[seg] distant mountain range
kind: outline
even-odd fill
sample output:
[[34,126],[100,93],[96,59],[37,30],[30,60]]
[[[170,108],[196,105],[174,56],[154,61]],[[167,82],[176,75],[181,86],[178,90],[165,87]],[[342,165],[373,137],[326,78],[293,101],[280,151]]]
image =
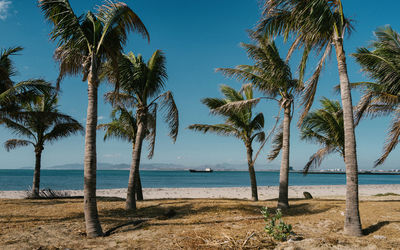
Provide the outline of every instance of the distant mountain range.
[[[191,169],[202,170],[206,168],[210,168],[214,170],[229,171],[247,171],[247,164],[234,164],[224,163],[212,165],[191,166],[187,166],[176,164],[154,163],[144,163],[139,167],[143,170],[164,170],[164,171],[168,170],[172,171],[173,170],[186,170]],[[98,163],[97,170],[129,170],[131,165],[125,164]],[[83,170],[83,164],[76,164],[68,164],[58,165],[49,167],[45,167],[42,169],[63,170]],[[275,170],[279,169],[278,167],[269,165],[269,166],[264,165],[255,166],[257,170]],[[23,167],[23,169],[31,169],[34,167]]]

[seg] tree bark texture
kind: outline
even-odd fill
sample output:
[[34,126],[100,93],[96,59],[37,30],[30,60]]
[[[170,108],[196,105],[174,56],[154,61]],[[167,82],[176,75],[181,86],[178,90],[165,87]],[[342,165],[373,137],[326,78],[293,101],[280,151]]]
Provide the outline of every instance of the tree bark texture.
[[137,201],[142,201],[144,200],[143,195],[143,193],[141,181],[139,168],[136,168],[136,176],[135,174],[136,180],[135,189],[136,197]]
[[282,153],[279,184],[279,189],[278,208],[289,208],[288,197],[289,172],[289,162],[290,140],[290,134],[291,112],[291,102],[285,104],[284,111],[283,130]]
[[95,237],[102,236],[103,234],[98,215],[96,196],[96,168],[97,170],[96,141],[97,113],[98,99],[98,81],[96,73],[94,62],[92,59],[92,69],[88,78],[88,102],[86,126],[85,141],[84,168],[84,210],[86,229],[87,237]]
[[139,169],[142,146],[144,137],[146,125],[146,111],[142,108],[137,109],[137,124],[138,122],[137,130],[132,157],[132,163],[130,171],[128,186],[126,204],[126,210],[132,210],[136,209],[136,199],[135,195],[139,176]]
[[343,46],[343,42],[342,38],[337,38],[336,36],[334,43],[336,52],[340,82],[341,97],[342,101],[344,126],[345,144],[345,149],[344,147],[345,154],[346,176],[346,209],[344,230],[346,234],[354,236],[361,236],[362,234],[360,217],[359,212],[358,185],[358,168],[356,148],[356,142],[354,128],[353,110],[351,93],[347,70],[346,58]]
[[40,178],[41,162],[41,158],[42,150],[40,149],[35,149],[35,167],[34,171],[32,189],[32,193],[33,197],[39,197],[40,185]]
[[250,143],[246,143],[247,154],[248,168],[250,177],[251,189],[252,200],[254,201],[258,201],[258,195],[256,177],[254,167],[254,163],[252,157],[253,151]]

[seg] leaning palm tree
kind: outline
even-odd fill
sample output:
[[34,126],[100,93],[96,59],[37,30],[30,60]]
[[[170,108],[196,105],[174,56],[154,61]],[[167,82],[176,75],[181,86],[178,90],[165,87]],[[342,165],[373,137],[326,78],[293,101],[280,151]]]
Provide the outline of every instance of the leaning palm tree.
[[220,88],[225,98],[206,98],[202,100],[202,103],[206,105],[210,109],[212,113],[219,115],[225,119],[225,123],[212,125],[204,124],[193,124],[187,128],[205,133],[210,132],[225,136],[232,136],[241,140],[245,145],[247,153],[247,159],[251,185],[251,190],[252,200],[257,201],[258,197],[256,178],[254,167],[255,162],[262,147],[262,145],[253,159],[253,147],[252,145],[254,140],[258,141],[262,143],[265,141],[265,133],[262,131],[264,127],[264,117],[262,113],[259,113],[254,116],[252,110],[253,106],[246,105],[234,110],[230,109],[226,110],[222,109],[217,109],[229,103],[253,99],[253,88],[251,84],[247,84],[243,86],[241,91],[237,91],[229,86],[223,85]]
[[51,40],[58,42],[54,57],[59,64],[60,71],[57,86],[65,75],[77,75],[82,73],[83,77],[82,80],[88,82],[88,102],[85,139],[84,180],[84,210],[86,226],[86,232],[88,237],[95,237],[103,235],[102,229],[98,216],[96,197],[96,167],[97,169],[96,148],[97,107],[99,79],[98,75],[100,66],[105,60],[113,61],[112,65],[117,65],[117,59],[120,55],[122,50],[122,46],[126,44],[128,32],[133,31],[140,33],[143,37],[148,38],[148,33],[144,25],[140,19],[125,3],[108,1],[104,5],[98,6],[95,13],[89,11],[83,15],[77,16],[74,12],[68,0],[39,0],[39,5],[46,19],[54,25],[51,35]]
[[55,94],[46,94],[41,96],[37,96],[36,100],[23,104],[21,108],[18,112],[18,118],[10,117],[4,117],[0,119],[0,122],[13,131],[17,135],[28,139],[10,139],[6,141],[4,145],[7,151],[23,146],[27,146],[31,145],[34,147],[35,157],[35,164],[32,188],[32,197],[39,197],[40,180],[41,158],[45,143],[52,143],[64,137],[67,137],[83,130],[83,128],[79,122],[67,115],[59,112],[57,105],[57,98]]
[[[276,135],[283,140],[279,143],[280,147],[274,149],[274,153],[269,156],[269,160],[275,159],[282,148],[282,156],[280,172],[278,207],[283,208],[289,207],[288,199],[289,167],[290,137],[290,126],[294,103],[294,95],[300,91],[299,85],[297,80],[293,79],[289,65],[280,56],[277,48],[274,42],[265,38],[260,36],[254,37],[256,44],[241,44],[247,51],[249,57],[254,60],[254,65],[239,65],[234,68],[218,68],[217,71],[221,71],[225,76],[234,77],[239,80],[244,81],[251,81],[253,85],[259,89],[266,97],[277,101],[280,107],[284,112],[284,117],[280,132]],[[229,103],[226,108],[230,105],[234,108],[238,104]],[[255,98],[256,103],[261,98]]]
[[363,71],[371,78],[377,82],[367,82],[355,83],[354,86],[363,89],[364,93],[356,109],[356,123],[365,116],[373,117],[392,115],[392,120],[386,142],[384,146],[383,153],[378,160],[375,161],[375,166],[382,165],[389,155],[399,142],[400,130],[400,77],[400,68],[399,64],[400,56],[400,35],[389,26],[378,28],[374,33],[377,40],[370,45],[371,50],[367,48],[360,48],[353,55],[361,66]]
[[117,71],[113,70],[108,63],[103,69],[105,75],[111,83],[115,84],[119,83],[119,92],[111,92],[106,95],[107,100],[116,105],[123,105],[128,108],[135,108],[136,112],[136,136],[134,142],[134,147],[128,185],[126,204],[126,209],[131,210],[136,208],[135,192],[139,200],[143,197],[140,181],[139,170],[143,140],[145,139],[149,141],[149,152],[148,159],[152,158],[154,151],[156,131],[156,122],[157,112],[159,109],[164,110],[164,120],[168,124],[170,131],[169,135],[175,143],[178,134],[179,120],[178,111],[172,93],[168,91],[161,93],[165,85],[167,79],[166,64],[166,59],[164,55],[160,50],[156,50],[146,64],[141,55],[135,56],[132,52],[119,58]]
[[343,42],[344,35],[352,29],[350,22],[344,15],[342,1],[340,0],[266,0],[262,19],[258,25],[257,29],[257,33],[268,37],[273,37],[277,35],[282,35],[286,41],[289,37],[293,37],[294,41],[289,51],[287,58],[289,59],[293,51],[303,46],[304,50],[300,65],[300,74],[299,79],[302,83],[305,70],[305,66],[309,55],[314,49],[317,52],[324,51],[316,69],[304,91],[303,100],[304,111],[300,118],[300,124],[312,105],[317,87],[319,77],[326,59],[334,46],[337,60],[344,119],[346,162],[346,212],[344,229],[346,234],[357,236],[362,236],[361,224],[359,212],[358,187],[358,169],[354,128],[353,111],[351,94]]
[[321,147],[317,152],[312,155],[302,171],[306,174],[310,168],[315,168],[319,166],[324,158],[329,154],[337,152],[345,159],[344,142],[344,133],[343,112],[340,103],[337,101],[333,101],[326,98],[322,98],[321,101],[322,108],[307,114],[301,125],[301,133],[300,135],[301,139],[319,144]]

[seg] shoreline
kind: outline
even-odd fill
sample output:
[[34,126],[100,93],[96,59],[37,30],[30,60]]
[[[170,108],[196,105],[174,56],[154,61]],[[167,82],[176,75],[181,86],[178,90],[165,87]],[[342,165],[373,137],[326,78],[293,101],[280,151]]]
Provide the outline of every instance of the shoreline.
[[[249,199],[251,195],[250,187],[218,187],[210,188],[143,188],[143,194],[145,199],[171,199],[190,198],[194,199],[199,198],[209,198],[213,199],[217,198],[236,199]],[[295,199],[304,198],[303,192],[309,192],[315,198],[326,198],[345,199],[346,185],[309,185],[307,186],[289,186],[289,199]],[[394,193],[400,195],[400,184],[368,184],[366,185],[359,185],[359,196],[361,200],[379,200],[381,199],[400,200],[400,196],[393,195],[387,196],[374,196],[378,194]],[[258,186],[259,200],[277,199],[279,186]],[[110,197],[126,198],[126,188],[120,188],[116,189],[97,189],[97,196]],[[26,191],[0,191],[0,199],[21,199],[25,197]],[[72,196],[83,196],[83,190],[56,190],[66,192]]]

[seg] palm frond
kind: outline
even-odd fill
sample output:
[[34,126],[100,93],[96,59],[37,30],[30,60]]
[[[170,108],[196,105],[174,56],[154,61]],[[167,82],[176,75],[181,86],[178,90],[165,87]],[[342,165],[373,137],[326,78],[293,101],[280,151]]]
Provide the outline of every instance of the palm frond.
[[262,113],[258,113],[253,119],[250,123],[250,128],[256,131],[261,130],[264,128],[264,117]]
[[154,153],[155,144],[156,140],[156,135],[157,115],[158,103],[153,103],[149,108],[149,110],[147,118],[147,127],[148,133],[146,137],[146,139],[148,142],[148,149],[149,153],[148,155],[148,159],[150,159],[153,157]]
[[303,169],[303,174],[307,174],[310,168],[316,168],[320,166],[322,162],[323,159],[329,154],[335,151],[333,149],[328,146],[318,150],[317,152],[312,155],[307,163]]
[[201,124],[194,124],[192,125],[191,125],[187,128],[189,129],[205,133],[211,132],[219,135],[228,136],[233,136],[239,138],[241,138],[240,134],[242,133],[232,126],[225,124],[217,124],[213,125]]
[[[254,98],[254,99],[229,102],[213,109],[210,111],[214,114],[217,114],[228,115],[232,113],[236,113],[240,112],[244,110],[249,110],[254,107],[260,102],[261,98]],[[210,99],[203,99],[203,101],[210,101]]]
[[111,114],[112,122],[104,124],[99,124],[96,129],[102,129],[105,131],[104,140],[105,141],[111,138],[121,139],[135,144],[136,133],[137,129],[137,121],[134,114],[126,109],[122,107],[117,107],[112,110],[112,116]]
[[4,144],[5,147],[8,152],[11,150],[12,150],[19,147],[27,146],[31,145],[35,146],[36,145],[32,142],[27,140],[13,139],[8,139]]
[[396,116],[392,121],[390,126],[390,130],[386,139],[385,146],[384,144],[383,154],[379,157],[380,158],[373,163],[375,167],[379,165],[383,164],[389,155],[396,147],[399,141],[400,131],[400,117]]
[[298,126],[302,126],[301,125],[305,117],[308,113],[312,106],[317,88],[318,83],[320,75],[324,66],[326,59],[329,55],[331,51],[331,46],[327,46],[325,50],[323,55],[320,60],[317,67],[304,90],[304,92],[302,98],[301,104],[303,107],[303,109],[298,122]]
[[253,142],[255,140],[260,143],[264,142],[266,138],[265,132],[257,132],[259,133],[255,133],[251,138],[250,141]]
[[164,111],[164,119],[166,123],[167,123],[170,130],[169,135],[173,140],[175,142],[178,135],[179,123],[179,117],[178,110],[173,97],[172,92],[168,91],[166,92],[160,96],[161,100],[160,106]]
[[146,95],[150,97],[150,98],[158,94],[164,87],[167,79],[166,62],[166,58],[163,52],[159,50],[156,50],[153,54],[151,58],[149,60],[147,64],[148,70],[148,74],[146,84]]
[[267,158],[269,161],[273,161],[279,155],[282,148],[283,142],[283,128],[282,123],[279,127],[279,129],[275,135],[272,141],[272,148],[267,157]]
[[23,123],[19,123],[8,118],[2,117],[1,122],[4,125],[9,129],[11,129],[14,134],[21,136],[25,136],[36,140],[36,136],[35,135],[29,128],[25,127]]
[[63,44],[70,40],[73,40],[87,43],[89,38],[86,38],[84,33],[80,24],[82,17],[77,17],[72,8],[68,0],[39,0],[38,3],[46,19],[50,22],[54,24],[54,28],[51,33],[51,39],[55,40],[59,39],[59,45]]
[[76,134],[80,131],[82,135],[84,131],[83,127],[78,121],[74,120],[74,121],[66,123],[61,123],[57,124],[53,127],[51,131],[44,135],[44,140],[49,142],[51,143],[61,138],[70,136],[71,135]]
[[124,45],[126,43],[128,32],[132,31],[138,33],[149,40],[149,34],[146,28],[139,17],[123,2],[112,2],[110,1],[105,4],[99,6],[97,16],[103,24],[102,36],[98,44],[97,51],[100,51],[101,46],[103,46],[103,41],[109,41],[113,39],[107,39],[107,37],[113,37],[114,34],[118,34],[120,44]]

